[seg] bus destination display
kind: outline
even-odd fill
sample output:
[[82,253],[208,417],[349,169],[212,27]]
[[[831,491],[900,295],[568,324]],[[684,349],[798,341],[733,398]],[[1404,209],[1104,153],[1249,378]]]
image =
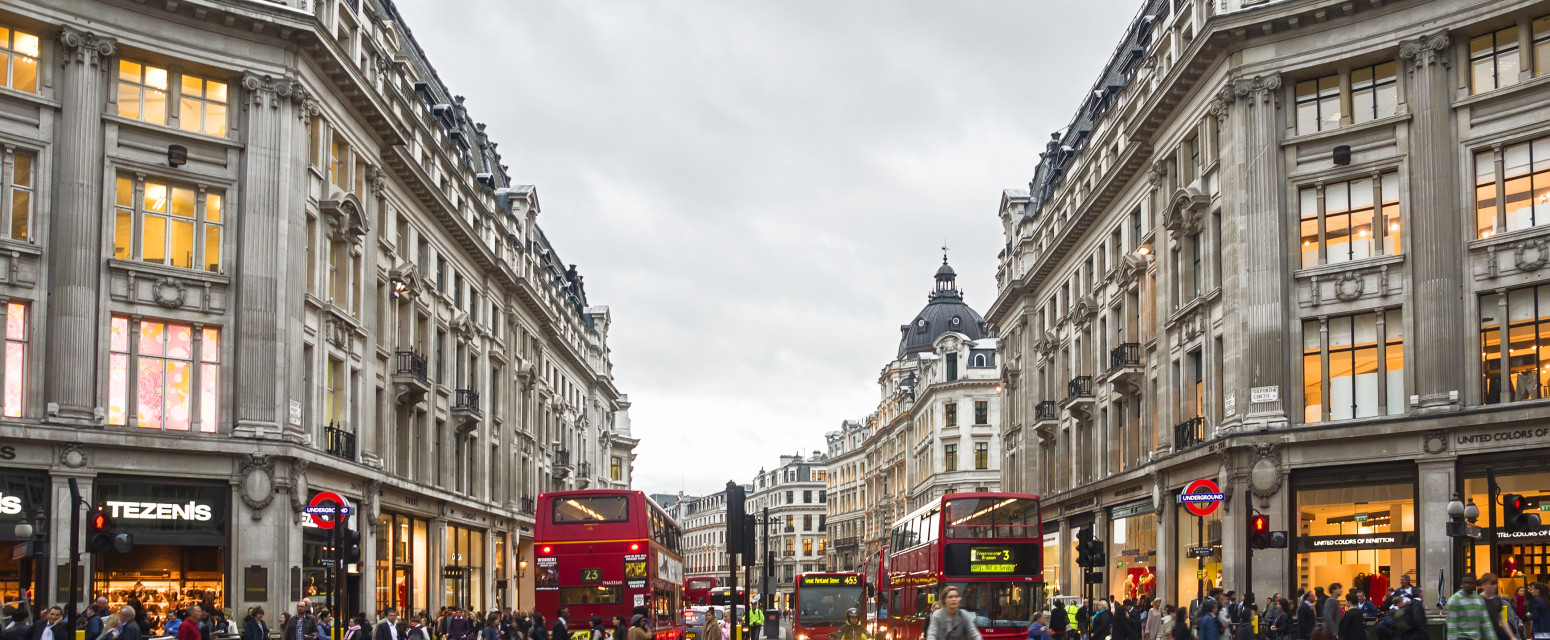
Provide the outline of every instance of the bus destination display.
[[944,548],[944,571],[947,575],[964,576],[1025,576],[1038,574],[1038,568],[1029,544],[1019,543],[994,545],[963,543],[949,543]]
[[802,585],[818,586],[823,585],[836,585],[853,586],[861,584],[861,577],[857,575],[831,576],[818,575],[816,576],[801,576]]

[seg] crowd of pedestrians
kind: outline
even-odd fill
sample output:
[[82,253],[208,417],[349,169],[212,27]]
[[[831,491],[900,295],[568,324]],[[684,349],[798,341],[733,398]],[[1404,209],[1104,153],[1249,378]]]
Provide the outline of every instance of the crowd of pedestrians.
[[[1104,598],[1059,604],[1033,614],[1027,632],[1028,640],[1425,640],[1429,637],[1424,589],[1403,575],[1399,585],[1376,597],[1338,583],[1298,592],[1290,600],[1277,593],[1259,603],[1253,594],[1238,595],[1235,591],[1216,589],[1182,607],[1145,597],[1134,599]],[[1463,576],[1460,589],[1443,603],[1447,640],[1550,640],[1550,586],[1536,581],[1511,595],[1499,594],[1497,576],[1487,573],[1479,578]],[[942,606],[931,618],[926,640],[980,640],[972,624],[962,624],[973,616],[942,614],[949,609],[956,611],[954,587],[946,588],[938,599]]]
[[65,620],[61,607],[46,608],[36,620],[24,603],[7,603],[0,618],[0,640],[74,640],[78,630],[89,640],[311,640],[652,640],[654,634],[648,608],[639,606],[627,621],[623,615],[607,621],[597,616],[573,622],[565,606],[556,611],[552,623],[539,613],[505,609],[482,613],[446,606],[433,615],[424,610],[406,618],[389,608],[373,621],[364,612],[343,619],[305,599],[296,603],[294,612],[284,612],[271,624],[263,607],[251,607],[240,621],[233,621],[226,612],[209,605],[196,604],[168,614],[165,620],[155,620],[133,601],[115,610],[101,597],[71,624]]

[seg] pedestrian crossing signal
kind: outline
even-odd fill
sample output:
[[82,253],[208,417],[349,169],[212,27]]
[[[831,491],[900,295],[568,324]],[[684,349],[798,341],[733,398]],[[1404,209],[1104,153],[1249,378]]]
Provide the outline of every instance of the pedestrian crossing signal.
[[87,551],[91,553],[130,553],[133,549],[132,535],[118,532],[116,524],[104,507],[99,506],[94,508],[88,523],[87,542]]

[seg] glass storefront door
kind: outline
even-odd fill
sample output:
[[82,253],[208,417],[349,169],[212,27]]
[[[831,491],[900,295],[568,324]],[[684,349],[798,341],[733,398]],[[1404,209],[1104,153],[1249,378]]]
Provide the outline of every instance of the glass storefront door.
[[[1199,517],[1189,513],[1182,505],[1175,508],[1175,549],[1174,572],[1176,579],[1174,601],[1181,604],[1192,602],[1222,584],[1222,509],[1219,507],[1206,517]],[[1200,549],[1203,551],[1192,554],[1190,549]]]
[[1152,509],[1151,500],[1115,507],[1111,511],[1108,561],[1109,567],[1104,568],[1111,573],[1108,593],[1119,600],[1133,599],[1156,595],[1157,543],[1157,518]]
[[427,520],[400,514],[384,513],[379,517],[376,529],[376,606],[381,609],[391,606],[400,612],[419,611],[427,608],[426,570],[417,571],[415,567],[427,567]]
[[1369,594],[1382,594],[1399,583],[1399,576],[1407,574],[1416,581],[1418,539],[1415,520],[1415,485],[1413,481],[1369,484],[1335,471],[1336,475],[1321,475],[1314,488],[1300,488],[1295,492],[1296,528],[1294,535],[1296,585],[1307,589],[1339,583],[1347,589],[1358,588]]

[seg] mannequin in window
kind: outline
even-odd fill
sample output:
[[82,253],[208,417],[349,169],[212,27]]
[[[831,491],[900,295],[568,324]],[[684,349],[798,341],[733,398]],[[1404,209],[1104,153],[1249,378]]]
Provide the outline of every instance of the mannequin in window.
[[1514,401],[1520,401],[1534,399],[1540,397],[1538,379],[1535,371],[1531,370],[1527,370],[1521,372],[1515,376],[1514,381],[1513,397]]

